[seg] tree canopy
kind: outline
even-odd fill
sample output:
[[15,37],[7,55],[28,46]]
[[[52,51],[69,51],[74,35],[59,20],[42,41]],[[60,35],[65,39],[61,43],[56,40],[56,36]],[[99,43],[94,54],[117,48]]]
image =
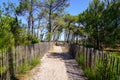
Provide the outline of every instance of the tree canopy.
[[[10,36],[7,35],[11,35],[11,37],[14,42],[15,46],[19,45],[23,45],[32,43],[36,43],[40,41],[56,41],[60,39],[62,37],[64,37],[64,41],[71,42],[82,42],[83,45],[87,45],[92,46],[96,48],[101,49],[105,47],[113,47],[115,48],[120,42],[120,4],[119,6],[120,2],[119,0],[95,0],[91,1],[87,9],[81,13],[77,15],[72,15],[65,12],[65,7],[66,9],[69,5],[69,0],[20,0],[18,5],[16,5],[11,2],[7,3],[3,3],[4,8],[0,8],[0,26],[1,30],[0,35],[0,44],[4,43],[4,41],[8,40]],[[25,23],[19,19],[20,17],[24,18]]]

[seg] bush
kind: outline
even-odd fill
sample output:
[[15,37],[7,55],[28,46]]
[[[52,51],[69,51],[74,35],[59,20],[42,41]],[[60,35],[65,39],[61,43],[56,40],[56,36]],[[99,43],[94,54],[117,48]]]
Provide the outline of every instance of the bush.
[[36,65],[40,63],[40,59],[38,58],[33,58],[30,65],[31,65],[31,68],[35,67]]
[[[89,67],[84,70],[86,71],[84,71],[86,76],[87,76],[89,80],[120,80],[118,79],[119,75],[118,73],[117,75],[116,69],[116,65],[115,63],[112,67],[111,64],[110,60],[106,59],[104,60],[100,60],[94,64],[96,65],[91,69]],[[113,66],[114,66],[114,67],[113,68]]]
[[52,33],[50,32],[48,33],[47,34],[45,40],[47,41],[51,41],[52,37]]
[[90,44],[84,44],[83,46],[87,47],[88,48],[94,48],[94,46]]
[[76,44],[80,45],[81,43],[78,41],[74,40],[73,42],[72,40],[72,44]]
[[25,73],[33,68],[38,64],[40,63],[40,59],[38,58],[34,58],[32,59],[30,64],[26,63],[28,62],[26,61],[21,65],[18,67],[18,73]]
[[95,79],[95,75],[93,70],[92,70],[88,67],[87,67],[84,72],[88,79],[89,80],[98,80],[96,79]]
[[31,43],[33,44],[38,43],[39,43],[40,40],[36,38],[37,39],[33,39]]
[[78,64],[82,66],[83,69],[84,67],[84,58],[83,53],[79,51],[77,57],[76,58],[76,62],[77,60]]
[[117,56],[115,55],[110,55],[106,57],[105,56],[102,60],[102,58],[96,59],[98,60],[94,63],[94,67],[90,68],[89,66],[85,67],[85,63],[84,54],[83,53],[79,51],[77,57],[76,55],[76,59],[79,64],[80,65],[81,65],[84,70],[85,75],[88,77],[88,80],[119,80],[119,74],[118,69],[120,69],[120,64],[119,66],[120,60],[120,56],[119,58],[117,54]]
[[26,71],[30,70],[31,66],[29,64],[28,66],[26,60],[23,64],[18,67],[18,73],[26,73]]
[[0,73],[4,73],[6,71],[6,67],[4,66],[2,67],[0,67]]

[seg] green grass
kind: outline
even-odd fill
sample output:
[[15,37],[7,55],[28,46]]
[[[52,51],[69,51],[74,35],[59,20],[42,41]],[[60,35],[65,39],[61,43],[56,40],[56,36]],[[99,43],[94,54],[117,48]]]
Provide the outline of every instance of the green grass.
[[120,52],[109,52],[109,54],[108,55],[112,57],[120,58]]
[[83,69],[85,65],[84,63],[85,61],[84,62],[84,57],[82,53],[82,52],[79,51],[77,56],[76,57],[76,62],[77,60],[78,64],[82,66]]
[[[103,59],[102,61],[102,59],[98,59],[95,63],[94,67],[90,68],[89,66],[85,67],[85,61],[83,53],[79,51],[79,53],[76,57],[76,61],[78,62],[81,67],[82,65],[82,67],[84,70],[85,75],[87,76],[88,80],[120,80],[118,78],[120,74],[120,72],[118,75],[117,69],[119,68],[120,70],[120,63],[119,65],[120,61],[120,56],[119,56],[116,54],[109,54],[109,56],[108,57]],[[118,60],[119,58],[119,62]]]
[[6,71],[6,67],[4,66],[2,67],[0,67],[0,73],[4,73]]
[[112,68],[109,61],[108,62],[106,61],[107,62],[99,61],[97,62],[96,62],[94,67],[92,69],[89,67],[87,67],[84,71],[85,75],[87,76],[88,80],[118,80],[118,75],[116,71],[116,66],[115,64],[113,68]]
[[34,58],[32,59],[30,64],[26,63],[28,62],[26,61],[21,65],[18,67],[18,73],[21,73],[19,74],[23,73],[22,74],[25,73],[33,68],[38,64],[40,63],[40,59],[38,58]]
[[30,67],[32,66],[28,65],[27,64],[26,60],[23,64],[18,67],[18,73],[26,73],[26,71],[30,70]]
[[95,79],[95,75],[93,71],[94,70],[91,70],[88,66],[84,71],[85,74],[88,79],[89,80],[97,80]]
[[31,68],[35,67],[36,65],[40,63],[40,59],[38,58],[33,58],[30,65],[31,65]]

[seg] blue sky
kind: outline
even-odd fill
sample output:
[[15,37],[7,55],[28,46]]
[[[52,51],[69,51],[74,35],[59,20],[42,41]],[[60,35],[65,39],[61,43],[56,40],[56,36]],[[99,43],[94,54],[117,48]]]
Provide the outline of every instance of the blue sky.
[[68,12],[72,15],[76,15],[82,12],[86,9],[87,9],[88,6],[90,1],[92,0],[70,0],[70,5],[67,9]]
[[[65,10],[72,15],[76,15],[82,12],[88,7],[89,3],[91,0],[70,0],[70,6]],[[0,0],[0,6],[3,2],[7,2],[10,1],[16,4],[18,4],[18,0]]]

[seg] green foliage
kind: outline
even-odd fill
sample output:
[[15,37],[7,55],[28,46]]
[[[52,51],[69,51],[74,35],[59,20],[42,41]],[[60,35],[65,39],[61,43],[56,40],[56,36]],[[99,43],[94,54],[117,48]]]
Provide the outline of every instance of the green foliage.
[[92,68],[92,69],[88,67],[89,68],[86,68],[84,72],[86,76],[87,76],[89,80],[120,80],[118,79],[119,75],[118,72],[115,70],[117,70],[117,66],[115,65],[119,64],[115,62],[115,64],[111,64],[114,62],[111,63],[110,58],[102,60],[100,60],[96,62],[94,68]]
[[69,14],[68,13],[65,17],[65,21],[69,23],[70,22],[74,22],[78,19],[77,18],[76,16],[73,16]]
[[119,42],[120,38],[119,39],[120,35],[119,37],[119,31],[118,31],[120,26],[119,26],[118,22],[119,23],[120,14],[118,14],[120,10],[119,11],[118,5],[120,2],[119,0],[110,0],[102,1],[98,0],[94,0],[92,1],[91,1],[88,8],[81,14],[79,14],[78,23],[84,26],[85,27],[85,31],[87,32],[88,39],[91,39],[87,41],[89,42],[87,43],[92,43],[93,46],[98,48],[98,49],[102,47],[102,48],[105,47],[112,47],[116,46]]
[[18,67],[18,73],[21,73],[19,74],[24,73],[25,73],[33,68],[38,64],[40,63],[40,59],[38,58],[34,58],[32,59],[30,64],[27,63],[27,61],[24,61],[24,63]]
[[119,52],[109,52],[109,57],[113,57],[112,56],[116,58],[120,58],[120,56]]
[[33,58],[30,65],[31,65],[31,68],[35,67],[36,65],[40,63],[40,59],[38,58]]
[[80,51],[78,55],[76,58],[77,62],[84,68],[84,72],[88,79],[89,80],[119,80],[119,77],[118,68],[120,68],[119,61],[120,63],[120,57],[117,56],[119,55],[110,55],[109,57],[105,58],[102,60],[103,59],[99,59],[93,64],[95,64],[94,67],[90,68],[89,66],[85,67],[84,65],[85,65],[84,59],[85,60],[83,55]]
[[[84,72],[86,76],[88,79],[89,80],[99,80],[94,78],[96,78],[96,76],[94,74],[93,69],[92,71],[89,67],[87,67]],[[96,72],[96,74],[97,74],[97,73]]]
[[76,44],[80,45],[80,42],[75,40],[70,43],[72,44]]
[[30,70],[31,66],[27,64],[26,60],[23,64],[18,67],[18,73],[26,73],[26,71]]
[[46,36],[46,40],[45,38],[46,41],[51,41],[52,37],[52,33],[50,32],[48,32]]
[[40,40],[36,38],[34,39],[33,39],[31,43],[33,44],[41,42],[40,41]]
[[90,44],[84,44],[85,47],[90,48],[94,48],[94,46]]
[[3,49],[8,47],[12,45],[14,45],[14,40],[13,35],[11,31],[11,24],[14,20],[14,19],[8,16],[1,16],[0,21],[0,49]]
[[2,67],[0,67],[0,73],[4,73],[6,71],[6,67],[4,66]]
[[85,63],[84,59],[85,61],[83,53],[79,51],[77,57],[76,55],[76,60],[79,64],[80,65],[81,65],[83,69],[85,67]]
[[3,15],[3,12],[0,16],[1,17],[0,20],[0,49],[8,48],[9,46],[13,46],[22,45],[26,44],[27,40],[26,32],[24,28],[22,27],[21,26],[21,22],[19,21],[18,20],[16,16],[15,18],[10,16],[11,15]]

